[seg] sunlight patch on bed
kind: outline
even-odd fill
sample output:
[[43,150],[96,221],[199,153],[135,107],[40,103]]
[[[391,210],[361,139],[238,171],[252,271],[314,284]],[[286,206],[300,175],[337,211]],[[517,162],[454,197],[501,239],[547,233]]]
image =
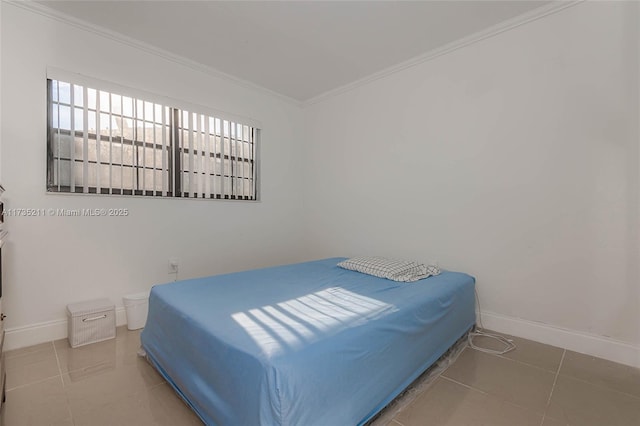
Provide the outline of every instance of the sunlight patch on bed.
[[354,326],[388,314],[397,310],[395,306],[375,299],[357,294],[339,287],[333,287],[273,305],[264,306],[233,314],[232,318],[242,327],[267,356],[272,356],[287,351],[295,350],[322,337],[334,334],[346,328]]

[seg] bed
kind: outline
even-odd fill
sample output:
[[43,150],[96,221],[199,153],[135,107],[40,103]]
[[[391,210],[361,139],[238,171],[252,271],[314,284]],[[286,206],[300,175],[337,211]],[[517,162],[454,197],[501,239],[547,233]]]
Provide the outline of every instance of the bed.
[[412,283],[400,283],[336,267],[343,257],[155,285],[150,294],[148,319],[141,336],[142,346],[150,362],[207,425],[351,425],[364,424],[396,397],[475,324],[474,278],[466,274],[444,271],[439,275]]

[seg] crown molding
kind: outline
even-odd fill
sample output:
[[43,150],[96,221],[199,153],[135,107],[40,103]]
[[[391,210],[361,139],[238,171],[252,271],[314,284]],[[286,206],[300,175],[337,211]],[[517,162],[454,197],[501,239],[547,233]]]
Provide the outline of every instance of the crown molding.
[[54,10],[43,4],[28,0],[0,0],[3,2],[47,17],[160,57],[164,59],[192,69],[230,82],[243,87],[259,91],[299,107],[307,107],[404,70],[424,63],[457,50],[519,27],[581,3],[587,0],[557,0],[471,35],[447,44],[418,56],[334,89],[328,91],[304,101],[300,101],[251,82],[231,75],[176,54],[138,40]]
[[28,0],[0,0],[3,3],[12,5],[20,8],[98,35],[114,41],[159,57],[186,67],[227,81],[242,87],[258,91],[277,98],[293,105],[301,107],[303,102],[243,79],[239,78],[216,69],[133,38],[95,24],[90,23],[55,10],[43,4]]
[[540,7],[470,35],[437,48],[403,62],[334,89],[328,91],[301,102],[303,108],[316,104],[359,87],[429,61],[457,50],[487,39],[558,12],[585,1],[586,0],[555,0],[551,3]]

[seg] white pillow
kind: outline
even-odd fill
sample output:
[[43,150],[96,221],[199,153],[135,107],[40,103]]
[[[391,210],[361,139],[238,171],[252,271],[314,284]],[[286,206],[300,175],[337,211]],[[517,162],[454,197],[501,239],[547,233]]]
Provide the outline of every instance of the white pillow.
[[403,282],[413,282],[433,275],[437,275],[441,272],[438,267],[433,265],[427,266],[416,262],[392,259],[381,257],[355,257],[338,263],[337,266],[342,268],[396,281]]

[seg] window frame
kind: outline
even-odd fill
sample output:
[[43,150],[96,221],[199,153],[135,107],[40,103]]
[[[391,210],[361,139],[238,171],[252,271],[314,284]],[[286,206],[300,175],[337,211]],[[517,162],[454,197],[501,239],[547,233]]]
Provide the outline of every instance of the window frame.
[[[46,187],[47,193],[131,196],[139,196],[155,198],[174,198],[218,200],[260,201],[260,138],[262,127],[257,121],[143,91],[53,68],[48,68],[46,77],[47,127],[47,156]],[[169,113],[161,123],[147,117],[137,118],[135,111],[130,118],[121,113],[120,119],[131,118],[135,124],[151,122],[155,125],[167,126],[167,136],[166,146],[135,137],[125,137],[121,130],[121,136],[112,137],[101,133],[100,128],[91,133],[86,118],[82,130],[61,128],[60,123],[54,128],[54,105],[69,107],[71,116],[79,105],[74,102],[64,103],[60,99],[54,100],[52,85],[53,80],[73,85],[83,86],[84,90],[93,89],[97,94],[95,114],[103,113],[98,106],[100,102],[100,92],[131,98],[134,105],[139,101],[144,105],[148,102],[168,109]],[[55,181],[55,162],[64,160],[81,164],[87,170],[85,163],[98,165],[96,173],[100,173],[100,165],[122,168],[130,167],[135,175],[150,169],[161,174],[168,172],[167,190],[140,188],[125,189],[122,180],[120,187],[114,186],[111,181],[105,185],[88,186],[89,177],[83,174],[81,184],[60,185],[60,177]],[[204,135],[204,129],[190,128],[181,120],[184,114],[220,124],[220,134],[215,133],[215,129],[206,136],[216,146],[217,138],[220,145],[242,145],[249,144],[252,150],[246,155],[219,152],[206,152],[210,148],[195,147],[193,156],[181,133]],[[97,155],[95,161],[87,159],[87,153],[83,158],[75,159],[75,138],[82,138],[94,143],[117,143],[133,147],[134,153],[131,166],[121,156],[119,164],[111,160],[107,163]],[[214,164],[218,158],[221,163],[228,162],[232,170],[221,169],[218,173],[207,170],[187,170],[183,160],[186,155],[201,161],[213,159]],[[138,149],[167,150],[167,169],[162,165],[137,163]],[[74,153],[69,159],[56,158],[54,151],[54,138],[56,134],[70,137],[71,149]],[[228,186],[223,183],[214,192],[212,188],[208,193],[201,186],[211,186],[204,180],[217,178],[222,182],[228,180]],[[245,176],[234,171],[235,163],[241,163],[244,172],[246,162],[253,174]],[[197,178],[196,182],[183,189],[183,177],[184,173]],[[238,178],[242,180],[243,194],[235,193]],[[244,193],[245,179],[249,184],[249,196]],[[251,133],[244,140],[244,131],[247,127]],[[237,137],[240,126],[243,130],[241,139]],[[73,172],[69,172],[69,179],[74,180]],[[83,104],[83,110],[91,109]],[[192,185],[198,188],[195,192]]]

